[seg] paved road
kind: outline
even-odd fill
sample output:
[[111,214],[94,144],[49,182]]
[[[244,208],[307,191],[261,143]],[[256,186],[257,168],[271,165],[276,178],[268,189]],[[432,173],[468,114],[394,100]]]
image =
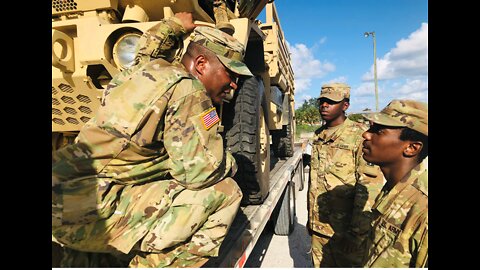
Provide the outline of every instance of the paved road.
[[298,267],[302,268],[313,267],[309,251],[311,245],[311,241],[305,226],[307,219],[307,179],[305,179],[305,188],[297,193],[296,204],[297,218],[293,232],[288,236],[280,236],[274,235],[272,230],[267,228],[264,230],[244,267],[280,267],[285,268]]

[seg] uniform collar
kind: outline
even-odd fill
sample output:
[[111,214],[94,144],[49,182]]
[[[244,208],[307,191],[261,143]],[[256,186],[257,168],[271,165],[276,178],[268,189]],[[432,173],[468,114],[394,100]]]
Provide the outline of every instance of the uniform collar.
[[351,119],[346,118],[344,122],[338,126],[332,127],[337,129],[331,134],[327,136],[324,136],[328,134],[327,133],[321,131],[328,129],[324,126],[321,128],[317,136],[318,139],[323,142],[335,141],[343,132],[348,125],[349,127],[352,121]]
[[396,201],[401,204],[403,203],[399,201],[405,201],[409,199],[403,196],[399,196],[408,186],[412,186],[416,188],[427,196],[428,196],[428,159],[424,159],[422,162],[415,167],[399,182],[389,191],[382,190],[381,196],[375,203],[373,207],[375,209],[381,213],[383,213]]

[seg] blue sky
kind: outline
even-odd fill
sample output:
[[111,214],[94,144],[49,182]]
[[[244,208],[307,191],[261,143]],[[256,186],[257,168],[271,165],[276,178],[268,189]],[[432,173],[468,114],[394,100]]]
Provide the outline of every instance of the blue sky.
[[[373,37],[364,38],[364,32],[375,31],[376,39],[377,69],[379,100],[379,109],[385,107],[392,99],[405,98],[428,102],[428,0],[276,0],[275,3],[282,27],[291,52],[296,85],[295,96],[297,109],[307,98],[318,97],[322,84],[335,81],[348,83],[351,87],[350,107],[347,112],[352,113],[359,112],[366,108],[375,109],[375,91],[373,76]],[[263,11],[258,18],[265,23],[265,16]]]

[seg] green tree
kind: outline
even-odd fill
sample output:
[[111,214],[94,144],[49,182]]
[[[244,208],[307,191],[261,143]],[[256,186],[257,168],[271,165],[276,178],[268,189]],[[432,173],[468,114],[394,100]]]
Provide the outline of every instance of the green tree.
[[347,117],[351,120],[357,122],[363,122],[363,115],[362,117],[361,113],[355,113],[353,114],[349,114]]
[[307,124],[314,125],[319,123],[320,121],[320,113],[319,113],[317,100],[316,98],[312,98],[308,100],[305,100],[303,104],[297,109],[295,111],[297,125],[302,124]]

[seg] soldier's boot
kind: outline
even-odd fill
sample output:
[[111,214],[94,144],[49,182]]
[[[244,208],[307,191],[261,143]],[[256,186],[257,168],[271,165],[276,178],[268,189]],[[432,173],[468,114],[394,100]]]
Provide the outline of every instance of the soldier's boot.
[[64,247],[63,250],[62,258],[59,266],[63,268],[68,267],[96,267],[94,268],[103,267],[128,267],[129,258],[125,254],[123,259],[108,253],[101,253],[85,252],[79,251]]

